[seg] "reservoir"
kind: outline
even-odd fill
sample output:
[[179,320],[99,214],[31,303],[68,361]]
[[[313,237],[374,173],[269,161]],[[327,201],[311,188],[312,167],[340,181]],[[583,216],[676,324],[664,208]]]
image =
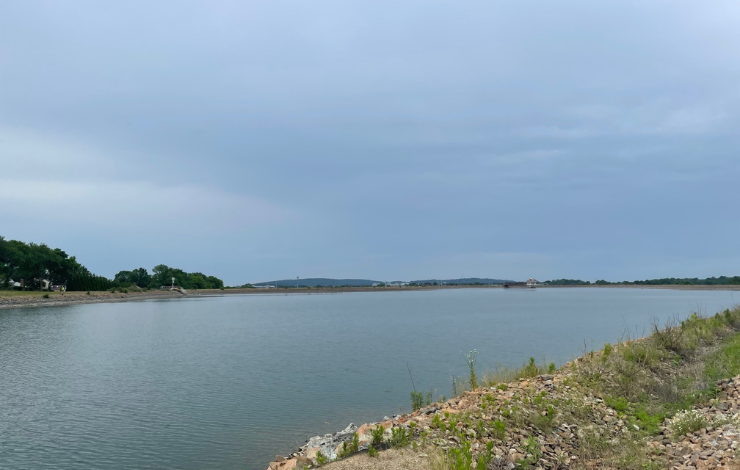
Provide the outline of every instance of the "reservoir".
[[560,365],[592,348],[615,342],[626,335],[641,336],[649,331],[650,319],[683,318],[696,311],[712,314],[735,304],[732,292],[625,288],[563,288],[517,289],[482,288],[425,291],[244,295],[0,310],[0,466],[3,470],[36,469],[188,469],[263,470],[275,455],[288,453],[311,436],[341,430],[349,423],[361,424],[410,410],[411,374],[417,390],[436,391],[435,396],[451,395],[451,377],[467,374],[464,352],[478,350],[478,375],[498,364],[519,366],[531,357]]

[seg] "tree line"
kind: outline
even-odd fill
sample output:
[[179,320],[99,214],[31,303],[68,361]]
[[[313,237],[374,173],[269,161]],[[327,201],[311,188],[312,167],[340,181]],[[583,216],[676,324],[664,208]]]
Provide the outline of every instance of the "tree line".
[[598,280],[594,282],[574,279],[559,279],[546,281],[542,284],[551,285],[644,285],[740,285],[740,276],[718,276],[720,277],[698,278],[667,278],[643,280],[627,281],[611,282],[603,280]]
[[131,271],[121,271],[116,274],[114,278],[114,282],[123,287],[127,287],[135,285],[141,288],[156,288],[172,285],[172,278],[175,278],[174,285],[187,289],[220,289],[224,288],[224,284],[222,280],[214,276],[210,276],[199,272],[189,273],[177,268],[169,267],[163,264],[154,267],[151,275],[145,268],[138,268]]
[[162,264],[155,266],[151,275],[145,268],[138,268],[131,271],[120,271],[112,280],[92,273],[77,261],[75,257],[58,248],[51,248],[45,244],[26,243],[15,240],[7,240],[0,235],[0,288],[9,288],[11,281],[16,282],[23,280],[24,289],[39,290],[43,288],[43,281],[48,280],[51,285],[65,285],[67,291],[98,291],[135,285],[141,288],[155,288],[171,285],[173,276],[176,280],[174,285],[188,289],[219,289],[224,287],[223,280],[199,272],[189,273],[177,268],[171,268]]
[[8,288],[11,281],[16,282],[23,280],[24,288],[32,290],[42,289],[44,280],[48,280],[51,284],[66,285],[68,290],[104,290],[114,286],[112,281],[104,277],[93,274],[84,266],[79,263],[74,256],[70,256],[58,247],[53,249],[44,244],[26,243],[15,240],[7,240],[0,235],[0,286]]

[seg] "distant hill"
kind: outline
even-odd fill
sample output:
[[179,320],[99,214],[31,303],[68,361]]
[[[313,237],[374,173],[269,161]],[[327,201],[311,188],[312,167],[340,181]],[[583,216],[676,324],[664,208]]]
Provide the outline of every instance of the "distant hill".
[[380,281],[369,280],[365,279],[340,279],[318,278],[295,279],[277,280],[252,284],[255,286],[261,286],[270,285],[278,287],[316,287],[320,286],[327,287],[337,287],[348,286],[353,287],[372,286],[372,284]]
[[[319,278],[306,278],[304,279],[289,279],[269,281],[265,282],[253,283],[254,286],[264,286],[269,285],[279,287],[317,287],[321,286],[326,287],[360,287],[371,286],[377,283],[383,283],[386,281],[381,281],[366,279],[341,279]],[[500,285],[510,280],[483,278],[463,278],[461,279],[439,279],[417,280],[408,282],[408,284],[423,285]],[[388,282],[389,284],[406,283],[406,281],[393,280]]]
[[411,284],[435,284],[433,283],[449,285],[474,285],[478,284],[483,285],[500,285],[505,283],[503,282],[511,282],[510,280],[483,278],[460,278],[458,279],[439,279],[417,280],[408,282]]

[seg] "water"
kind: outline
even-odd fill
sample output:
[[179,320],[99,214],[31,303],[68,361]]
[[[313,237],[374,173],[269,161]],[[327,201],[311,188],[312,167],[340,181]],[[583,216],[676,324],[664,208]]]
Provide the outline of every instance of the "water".
[[616,341],[626,330],[642,334],[652,317],[685,316],[698,308],[712,313],[733,305],[729,291],[689,291],[634,289],[573,289],[476,289],[311,295],[251,295],[26,309],[0,310],[0,468],[5,469],[264,469],[276,453],[286,453],[312,435],[338,430],[350,423],[374,421],[410,408],[410,366],[417,389],[433,389],[450,396],[450,374],[465,375],[466,367],[462,351],[479,350],[478,372],[497,363],[519,365],[531,356],[561,363],[581,353],[584,347]]

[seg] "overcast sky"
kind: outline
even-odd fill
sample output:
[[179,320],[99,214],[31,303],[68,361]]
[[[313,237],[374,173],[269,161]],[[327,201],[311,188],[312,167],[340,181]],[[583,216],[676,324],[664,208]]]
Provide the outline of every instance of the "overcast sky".
[[229,284],[294,277],[359,277],[383,280],[458,277],[624,279],[740,275],[740,4],[736,0],[696,1],[343,1],[66,1],[0,0],[0,236],[61,247],[95,272],[111,277],[119,270],[163,264],[219,276]]

